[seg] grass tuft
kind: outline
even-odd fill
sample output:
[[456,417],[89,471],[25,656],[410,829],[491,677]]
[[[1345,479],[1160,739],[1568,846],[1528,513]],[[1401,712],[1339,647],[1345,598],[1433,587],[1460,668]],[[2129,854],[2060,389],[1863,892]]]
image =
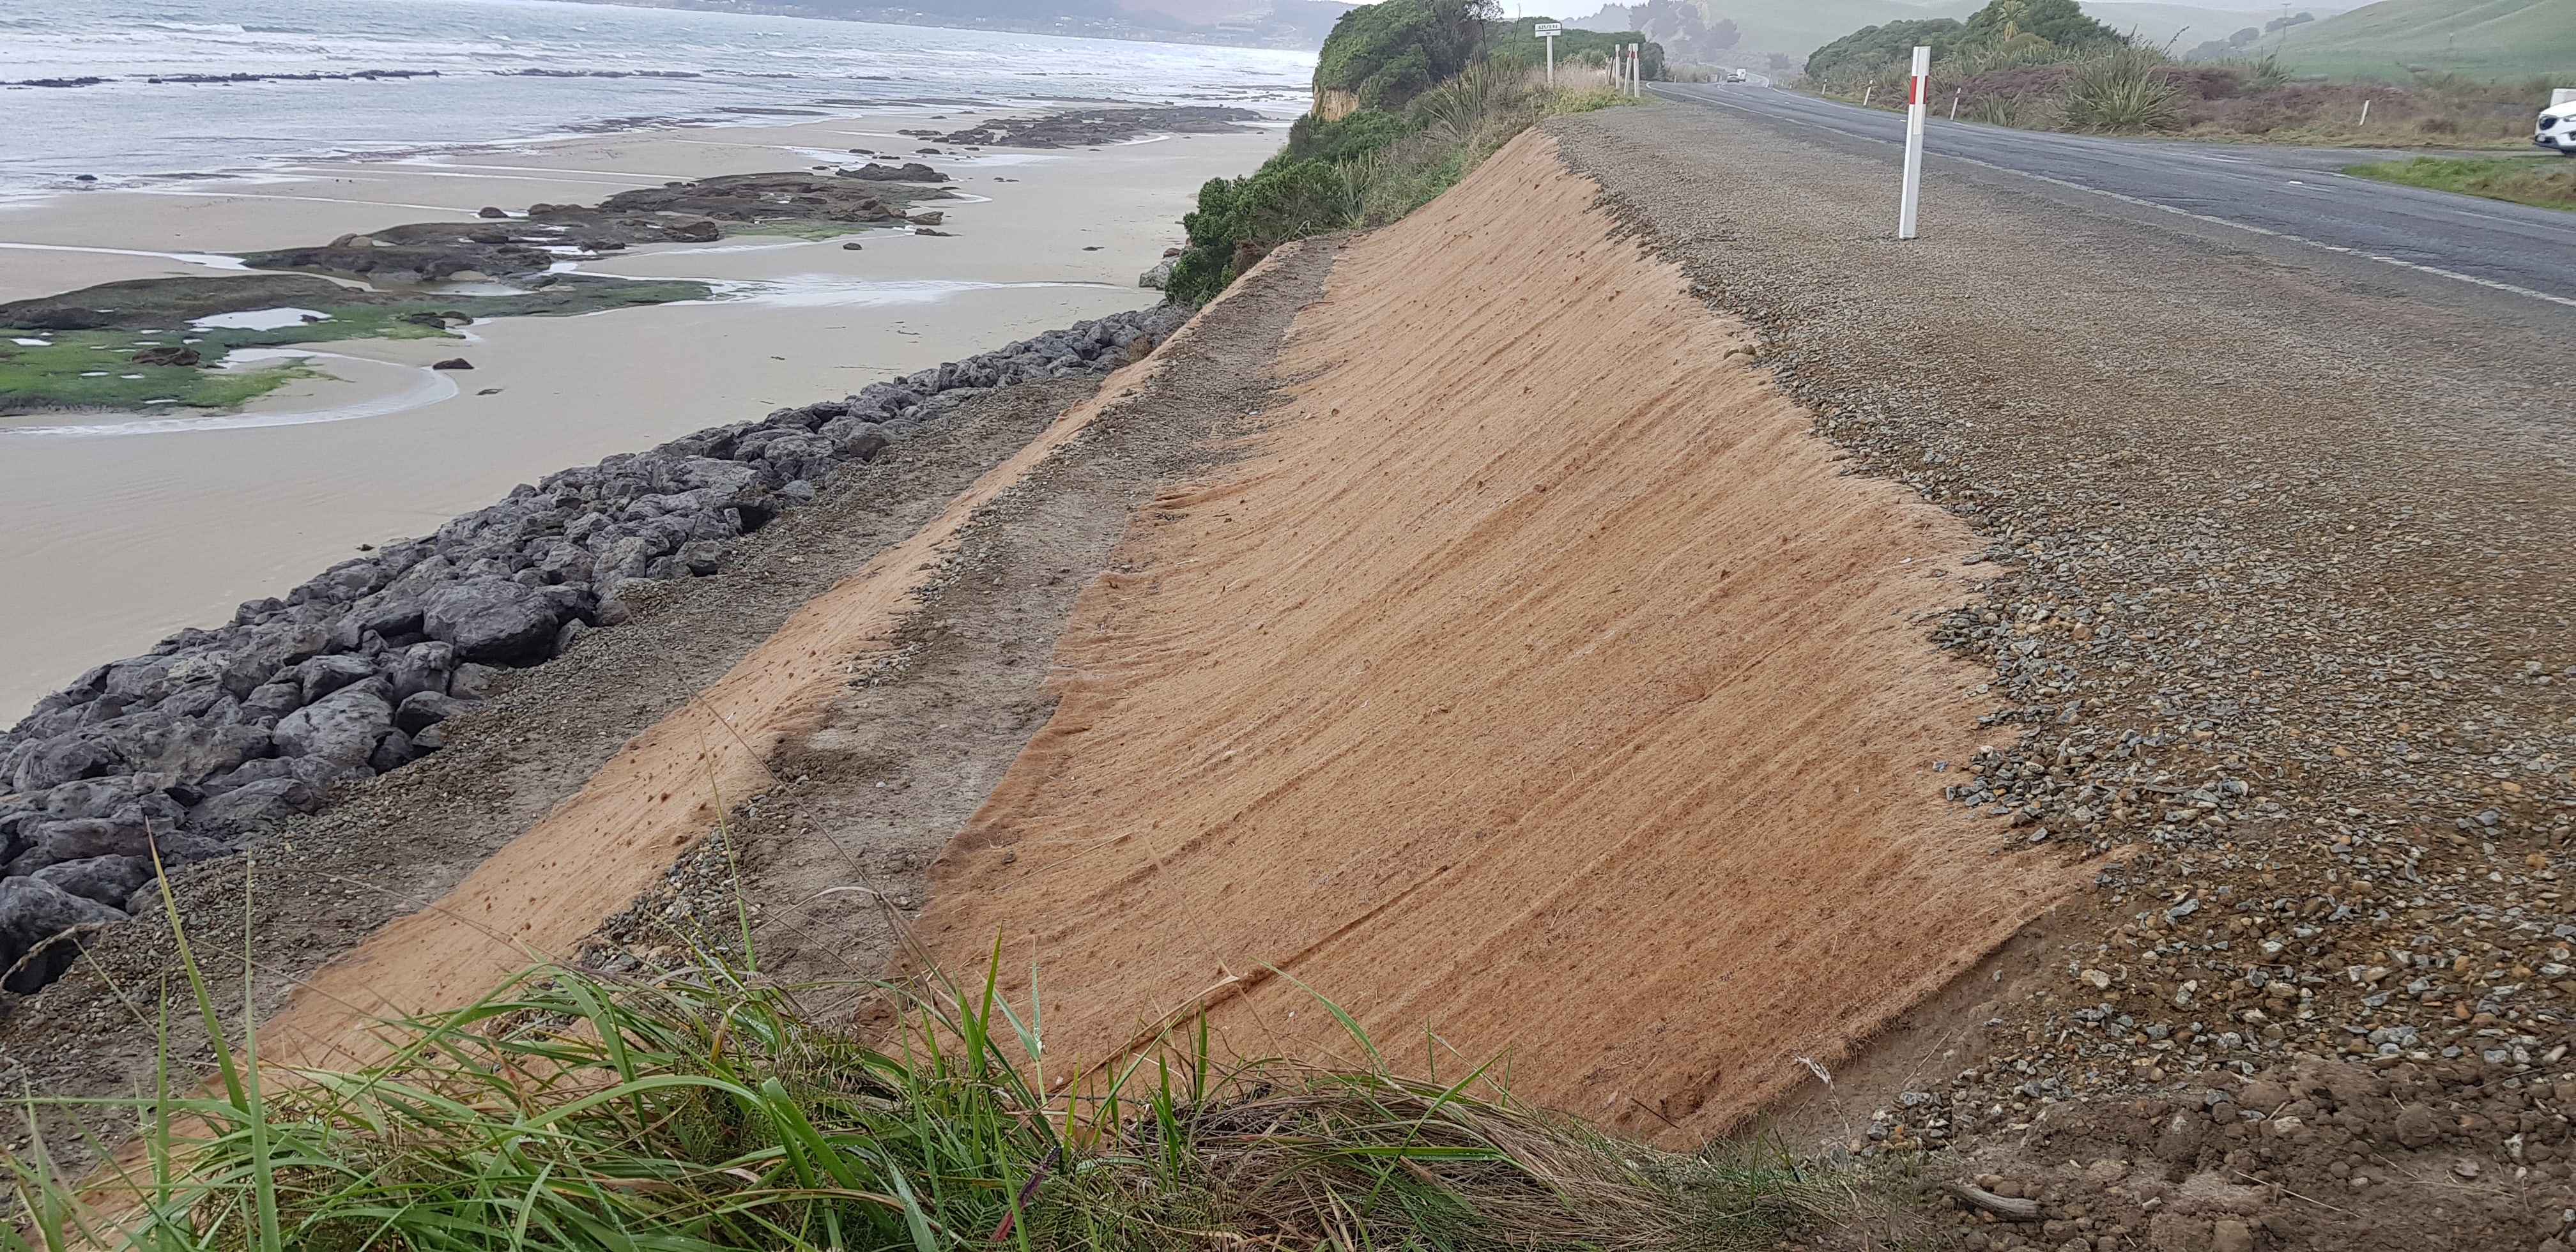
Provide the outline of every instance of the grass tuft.
[[2082,62],[2075,73],[2061,116],[2070,129],[2116,133],[2174,129],[2178,124],[2175,103],[2180,93],[2176,86],[2158,73],[2165,61],[2161,54],[2149,49],[2126,48]]
[[[963,989],[948,979],[863,984],[866,1031],[804,1011],[819,991],[843,1003],[853,987],[780,988],[700,954],[701,965],[632,978],[540,966],[470,1007],[389,1025],[387,1060],[354,1070],[280,1069],[217,1039],[209,1074],[181,1076],[165,1065],[153,1096],[119,1101],[29,1101],[30,1125],[44,1106],[113,1109],[136,1124],[147,1164],[80,1195],[53,1174],[40,1136],[5,1160],[22,1214],[9,1248],[149,1252],[417,1252],[539,1248],[639,1252],[801,1252],[833,1249],[1281,1247],[1423,1249],[1753,1247],[1871,1211],[1878,1179],[1799,1163],[1769,1142],[1688,1154],[1623,1140],[1511,1099],[1492,1063],[1445,1079],[1396,1073],[1348,1015],[1329,1003],[1372,1063],[1357,1069],[1218,1057],[1203,1016],[1114,1063],[1047,1072],[1037,1007],[1003,1003],[994,973]],[[209,1030],[217,1009],[191,957],[182,959]]]
[[2416,158],[2412,160],[2352,165],[2343,169],[2346,174],[2419,187],[2477,195],[2529,205],[2576,211],[2576,160],[2552,156],[2495,159]]

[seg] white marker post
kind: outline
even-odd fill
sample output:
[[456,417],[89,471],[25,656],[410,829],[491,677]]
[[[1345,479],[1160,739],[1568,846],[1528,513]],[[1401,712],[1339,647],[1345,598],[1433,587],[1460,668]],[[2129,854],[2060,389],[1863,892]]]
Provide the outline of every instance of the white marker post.
[[1553,41],[1562,31],[1561,23],[1537,23],[1534,27],[1534,34],[1545,41],[1546,55],[1547,85],[1553,87]]
[[1931,49],[1925,46],[1913,48],[1910,101],[1908,110],[1898,233],[1900,239],[1916,239],[1927,106],[1926,96]]

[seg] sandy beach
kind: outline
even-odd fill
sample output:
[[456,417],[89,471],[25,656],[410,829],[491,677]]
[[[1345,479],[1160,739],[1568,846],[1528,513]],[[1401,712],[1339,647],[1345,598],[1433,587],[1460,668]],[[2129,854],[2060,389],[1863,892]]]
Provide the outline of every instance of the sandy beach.
[[[1178,222],[1203,180],[1247,172],[1280,144],[1282,131],[1147,138],[1088,150],[974,152],[926,159],[899,129],[964,128],[995,114],[912,111],[769,125],[641,131],[394,160],[302,164],[237,179],[174,180],[148,189],[94,191],[1,209],[0,301],[36,297],[112,280],[225,273],[225,253],[312,243],[403,222],[466,219],[482,207],[579,202],[675,180],[853,162],[852,148],[933,162],[971,199],[942,202],[944,237],[880,230],[842,239],[739,236],[712,244],[652,246],[581,265],[587,274],[714,280],[735,298],[473,325],[469,341],[363,339],[312,346],[326,374],[263,397],[217,428],[117,432],[122,415],[46,415],[0,419],[0,581],[12,589],[0,618],[0,722],[94,664],[139,653],[177,627],[221,623],[240,600],[277,594],[366,545],[419,534],[555,469],[821,398],[1077,321],[1155,302],[1135,277],[1183,238]],[[419,367],[457,355],[476,368],[433,375]]]

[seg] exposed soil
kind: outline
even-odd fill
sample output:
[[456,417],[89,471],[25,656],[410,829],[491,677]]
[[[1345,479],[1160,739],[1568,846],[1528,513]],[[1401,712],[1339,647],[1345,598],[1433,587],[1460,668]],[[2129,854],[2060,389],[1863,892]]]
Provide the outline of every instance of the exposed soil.
[[1888,484],[1842,476],[1831,448],[1752,363],[1740,327],[1691,300],[1678,271],[1641,254],[1536,134],[1514,142],[1431,208],[1349,245],[1323,300],[1300,316],[1283,368],[1299,381],[1232,473],[1166,490],[1080,605],[1055,662],[1064,702],[948,856],[921,935],[948,966],[980,964],[1000,936],[1003,983],[1021,996],[1041,965],[1050,1054],[1103,1062],[1198,1003],[1238,1053],[1358,1057],[1310,988],[1355,1014],[1402,1064],[1421,1064],[1424,1031],[1471,1065],[1508,1053],[1516,1094],[1634,1132],[1693,1139],[1726,1128],[1931,990],[2078,882],[2049,858],[1994,858],[1979,825],[1940,802],[1936,782],[1977,750],[1968,692],[1982,674],[1928,646],[1919,623],[1958,603],[1969,532]]
[[[896,957],[899,938],[890,917],[913,918],[931,902],[929,868],[1057,707],[1050,660],[1079,595],[1100,576],[1125,577],[1125,557],[1111,552],[1131,527],[1157,524],[1140,511],[1172,482],[1196,479],[1236,456],[1231,437],[1256,425],[1278,400],[1272,366],[1292,317],[1316,295],[1338,249],[1332,241],[1314,241],[1278,255],[1157,353],[1158,373],[1104,403],[1076,440],[1059,447],[1013,489],[978,509],[936,568],[909,617],[810,730],[783,744],[771,761],[771,780],[733,827],[744,853],[747,894],[761,905],[754,931],[764,973],[790,981],[875,977]],[[666,964],[671,954],[652,950],[699,925],[702,943],[737,947],[729,881],[709,872],[677,875],[667,889],[610,930],[633,960]],[[981,957],[954,963],[959,974],[979,971]]]
[[1648,108],[1561,121],[1569,155],[1713,304],[1751,320],[1786,379],[1860,471],[1905,483],[1984,533],[2004,568],[1976,609],[1937,624],[1936,638],[1992,667],[1992,753],[1943,793],[1987,819],[1998,848],[2042,837],[2094,871],[2096,889],[1941,996],[1781,1124],[1862,1154],[1953,1143],[1958,1172],[2013,1177],[2042,1196],[2040,1221],[1961,1220],[1967,1246],[2222,1248],[2552,1248],[2576,1199],[2566,1180],[2575,927],[2561,882],[2576,813],[2568,681],[2576,676],[2576,633],[2566,609],[2576,543],[2563,311],[1934,159],[1941,227],[1911,244],[1891,239],[1895,184],[1889,152],[1695,108]]

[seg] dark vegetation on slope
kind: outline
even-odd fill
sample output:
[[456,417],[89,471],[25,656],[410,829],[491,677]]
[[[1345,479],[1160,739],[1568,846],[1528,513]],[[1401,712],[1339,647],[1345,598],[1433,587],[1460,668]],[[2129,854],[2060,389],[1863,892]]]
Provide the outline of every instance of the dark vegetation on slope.
[[[1212,298],[1281,243],[1335,230],[1382,225],[1428,202],[1528,125],[1549,114],[1601,107],[1621,97],[1599,89],[1598,69],[1578,81],[1576,67],[1603,65],[1611,47],[1638,42],[1634,34],[1569,30],[1557,41],[1566,86],[1550,87],[1536,61],[1544,52],[1528,31],[1541,17],[1503,24],[1490,0],[1387,0],[1346,15],[1323,50],[1314,79],[1317,110],[1296,120],[1284,149],[1247,177],[1211,180],[1200,190],[1196,211],[1184,217],[1189,242],[1165,281],[1171,300],[1193,306]],[[1661,74],[1661,50],[1649,42],[1641,55],[1649,77]]]

